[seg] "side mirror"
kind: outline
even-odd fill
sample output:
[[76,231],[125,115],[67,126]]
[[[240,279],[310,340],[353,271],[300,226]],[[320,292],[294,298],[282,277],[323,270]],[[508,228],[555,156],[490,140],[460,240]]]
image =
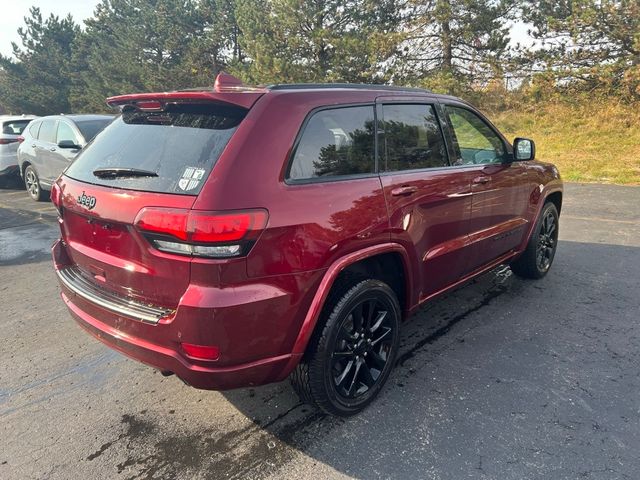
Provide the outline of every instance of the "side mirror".
[[71,140],[62,140],[58,143],[58,147],[62,149],[81,149],[82,147]]
[[513,143],[514,157],[514,161],[529,161],[535,159],[535,144],[533,140],[525,138],[518,137],[515,138]]

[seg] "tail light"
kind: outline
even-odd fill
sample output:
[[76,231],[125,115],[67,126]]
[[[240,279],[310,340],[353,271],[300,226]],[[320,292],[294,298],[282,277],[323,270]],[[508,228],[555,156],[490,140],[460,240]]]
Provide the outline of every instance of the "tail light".
[[19,139],[17,138],[3,138],[5,139],[0,139],[0,145],[5,145],[14,143],[19,141]]
[[53,204],[61,217],[62,211],[61,207],[62,203],[62,193],[61,189],[58,184],[54,182],[50,193],[50,197]]
[[210,212],[150,207],[141,209],[135,221],[135,225],[157,250],[184,255],[213,258],[225,258],[243,256],[247,254],[267,224],[268,214],[266,210],[261,209],[227,212]]
[[18,136],[17,141],[20,143],[24,142],[25,140],[26,139],[22,136]]

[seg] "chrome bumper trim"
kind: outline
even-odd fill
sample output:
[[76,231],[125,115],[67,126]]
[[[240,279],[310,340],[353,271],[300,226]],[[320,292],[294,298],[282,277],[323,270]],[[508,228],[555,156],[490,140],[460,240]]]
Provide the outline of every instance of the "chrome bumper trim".
[[136,320],[155,325],[161,318],[173,313],[173,310],[141,303],[113,293],[103,290],[97,285],[89,281],[81,272],[78,267],[72,266],[55,271],[62,284],[79,296],[90,302],[115,313],[129,317]]

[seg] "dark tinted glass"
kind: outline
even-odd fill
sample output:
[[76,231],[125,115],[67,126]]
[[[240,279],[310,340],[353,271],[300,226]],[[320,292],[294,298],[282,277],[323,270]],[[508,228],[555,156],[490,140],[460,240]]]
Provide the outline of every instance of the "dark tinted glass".
[[25,127],[29,124],[30,120],[16,120],[14,121],[9,121],[4,123],[3,126],[2,133],[6,134],[19,135],[24,131]]
[[[207,105],[169,105],[166,111],[158,112],[126,111],[103,130],[76,159],[64,173],[69,177],[90,183],[136,190],[194,195],[199,192],[221,153],[246,113],[245,109]],[[158,177],[112,178],[99,178],[92,173],[96,170],[105,168],[132,168],[154,172]]]
[[56,126],[57,120],[43,120],[39,133],[39,140],[44,142],[55,143],[56,141]]
[[472,112],[466,109],[446,105],[445,110],[448,114],[453,131],[454,146],[459,151],[460,156],[455,163],[457,165],[466,165],[499,163],[503,161],[505,153],[504,144],[497,134],[478,116]]
[[99,120],[95,120],[75,121],[76,125],[82,134],[86,142],[90,142],[101,130],[105,128],[112,119],[104,119]]
[[384,155],[386,159],[386,171],[394,171],[442,167],[448,165],[447,155],[442,133],[432,106],[415,104],[399,105],[383,105],[383,120],[381,124],[384,141]]
[[330,177],[357,174],[373,173],[375,169],[374,150],[374,115],[373,106],[347,107],[319,111],[310,118],[298,143],[288,174],[288,179],[297,180],[311,179],[318,177]]

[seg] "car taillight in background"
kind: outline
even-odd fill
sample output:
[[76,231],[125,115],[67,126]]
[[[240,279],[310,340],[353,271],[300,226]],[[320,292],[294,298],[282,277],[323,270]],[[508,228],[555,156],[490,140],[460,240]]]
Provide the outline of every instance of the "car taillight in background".
[[267,224],[268,214],[266,210],[258,209],[228,212],[212,212],[150,207],[141,209],[135,221],[135,225],[152,244],[156,248],[161,251],[183,255],[213,258],[228,258],[246,255],[261,232]]
[[0,145],[5,145],[15,143],[21,141],[20,138],[22,138],[23,141],[25,139],[21,137],[19,137],[17,138],[8,138],[0,139]]

